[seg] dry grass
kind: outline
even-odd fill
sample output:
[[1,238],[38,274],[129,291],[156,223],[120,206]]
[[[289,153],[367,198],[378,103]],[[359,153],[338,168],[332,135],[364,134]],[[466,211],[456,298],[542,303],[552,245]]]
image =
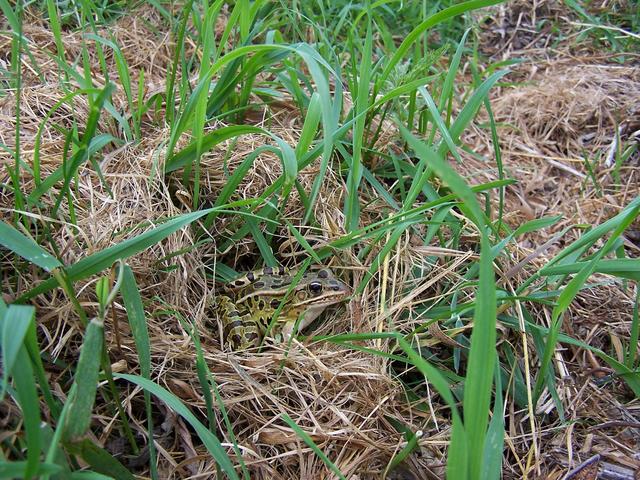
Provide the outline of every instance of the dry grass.
[[[207,363],[216,378],[252,479],[329,478],[325,466],[278,417],[285,412],[305,429],[348,478],[380,478],[389,459],[405,442],[388,418],[401,419],[414,430],[424,430],[420,448],[406,463],[402,478],[442,478],[449,430],[448,418],[433,392],[424,391],[429,405],[410,401],[389,371],[407,378],[417,374],[382,360],[325,343],[303,344],[295,342],[288,353],[277,345],[258,355],[224,353],[219,346],[219,334],[211,304],[216,292],[209,275],[221,260],[243,271],[259,258],[253,243],[246,240],[221,253],[227,225],[220,219],[210,232],[209,241],[196,247],[190,230],[184,230],[129,260],[145,302],[152,347],[152,378],[204,416],[204,401],[195,372],[195,348],[178,316],[198,325]],[[637,66],[613,65],[594,52],[583,52],[578,59],[560,45],[548,58],[519,65],[514,76],[528,81],[494,92],[493,107],[497,120],[506,125],[499,131],[507,174],[520,182],[508,191],[506,215],[512,225],[543,215],[564,214],[564,219],[544,234],[525,237],[511,252],[514,266],[568,225],[602,223],[640,193],[637,155],[621,168],[622,185],[614,185],[611,166],[595,165],[600,194],[589,179],[582,157],[599,153],[604,160],[618,126],[633,124],[640,95],[640,76]],[[559,389],[571,427],[563,427],[546,403],[540,406],[535,441],[539,452],[527,461],[533,445],[526,411],[518,411],[509,398],[506,412],[507,445],[504,478],[520,478],[529,460],[537,477],[556,478],[569,467],[600,451],[607,461],[638,469],[638,407],[618,380],[605,389],[597,380],[610,372],[586,351],[571,348],[557,357],[556,367],[566,375]],[[80,209],[77,226],[61,224],[52,235],[66,264],[130,237],[185,208],[171,196],[169,182],[160,174],[168,131],[146,125],[142,143],[112,149],[100,166],[114,195],[112,199],[91,168],[81,168],[74,191],[74,202]],[[401,331],[411,325],[413,318],[400,320],[394,305],[410,309],[414,302],[439,295],[437,279],[444,275],[456,283],[455,262],[447,270],[435,264],[430,282],[416,285],[418,298],[403,298],[398,287],[412,281],[409,271],[429,253],[413,245],[408,235],[388,264],[390,315],[379,316],[381,283],[373,284],[362,297],[328,316],[316,333],[372,332],[390,318]],[[566,322],[567,332],[577,338],[608,351],[629,334],[632,295],[603,279],[603,285],[582,292]],[[176,414],[156,400],[160,471],[164,478],[206,477],[215,470],[212,460],[192,442],[193,434]],[[23,89],[22,145],[25,162],[32,158],[34,136],[45,114],[64,94],[47,72],[51,62],[43,52],[56,47],[39,18],[31,16],[27,33],[37,46],[33,52],[46,77],[45,83],[27,72]],[[151,91],[162,89],[172,50],[167,36],[152,34],[135,15],[122,18],[112,30],[132,67],[144,70]],[[36,300],[43,349],[57,360],[77,359],[80,326],[66,297],[56,292]],[[328,171],[315,214],[323,229],[303,232],[324,242],[345,232],[341,212],[344,186],[337,172]],[[139,364],[122,305],[114,305],[119,322],[105,325],[114,371],[134,372]],[[250,199],[263,191],[277,176],[281,168],[274,156],[262,156],[235,195]],[[270,129],[294,146],[302,121],[287,107],[250,118],[257,125],[268,119]],[[221,189],[225,145],[205,156],[202,163],[203,198],[213,200]],[[119,454],[132,469],[139,468],[139,459],[129,457],[123,446],[109,442],[115,423],[105,405],[97,405],[98,442]],[[65,138],[59,132],[46,126],[41,149],[44,176],[57,168]],[[543,42],[517,32],[495,52],[502,57],[525,56]],[[12,98],[0,99],[0,141],[12,146],[14,125]],[[561,247],[567,236],[537,254],[507,280],[515,284]],[[236,145],[227,160],[230,170],[266,140],[246,135]],[[339,252],[332,262],[338,272],[347,264],[356,283],[364,270],[352,252]],[[466,175],[497,178],[494,169],[469,156],[459,167]],[[486,130],[475,129],[464,139],[476,152],[489,154],[491,142]],[[292,265],[298,263],[300,251],[282,229],[280,257]],[[123,399],[130,418],[143,418],[144,404],[133,388]],[[365,223],[381,219],[385,214],[373,200],[361,214]],[[80,292],[83,307],[89,311],[97,307],[89,283]],[[63,39],[70,56],[80,48],[81,36],[70,32]],[[301,204],[293,200],[285,216],[295,225],[303,215]],[[65,371],[51,371],[54,390],[64,392]],[[318,168],[313,165],[298,177],[308,191]],[[68,126],[69,109],[57,111],[51,123]],[[515,17],[524,2],[514,2],[501,8],[509,18]],[[81,119],[88,106],[79,98],[74,105],[74,118]],[[2,193],[2,216],[10,216],[11,197]],[[536,14],[559,14],[557,3],[540,2],[550,8]],[[11,41],[0,37],[0,56],[7,56]],[[37,282],[32,272],[24,272],[24,285]],[[541,320],[549,317],[549,310],[539,307],[535,312]],[[466,252],[450,252],[462,262],[469,260]],[[518,342],[504,332],[500,341]],[[0,151],[2,163],[11,161],[7,153]],[[5,170],[0,171],[1,183],[9,181]],[[134,427],[142,434],[146,428],[142,422]],[[637,240],[627,240],[638,253]]]

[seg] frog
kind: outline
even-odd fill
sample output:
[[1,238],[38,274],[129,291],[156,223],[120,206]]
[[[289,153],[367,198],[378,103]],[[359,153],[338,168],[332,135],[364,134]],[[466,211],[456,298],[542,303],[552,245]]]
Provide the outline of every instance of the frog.
[[[345,283],[338,279],[328,267],[305,271],[299,278],[297,270],[290,270],[284,267],[266,267],[262,269],[251,271],[228,283],[223,287],[224,293],[218,296],[216,303],[223,328],[223,343],[232,350],[239,351],[259,347],[267,334],[288,341],[297,331],[301,331],[311,324],[327,307],[345,301],[351,294],[351,290]],[[278,315],[270,331],[269,327],[275,315]]]

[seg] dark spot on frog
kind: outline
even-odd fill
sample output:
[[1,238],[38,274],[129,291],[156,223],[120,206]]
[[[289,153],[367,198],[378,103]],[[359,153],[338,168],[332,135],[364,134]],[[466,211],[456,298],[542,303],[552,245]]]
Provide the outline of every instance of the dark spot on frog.
[[[240,320],[236,320],[232,322],[231,322],[224,327],[224,333],[225,337],[233,338],[234,335],[238,335],[235,330],[244,326],[244,323]],[[230,334],[234,331],[233,335]]]
[[325,270],[320,270],[318,273],[318,277],[324,279],[328,278],[329,273]]
[[240,279],[234,282],[235,285],[240,286],[244,284],[245,283],[244,280]]
[[340,289],[341,288],[337,285],[335,285],[331,288],[335,291],[339,291]]
[[259,335],[257,333],[253,332],[246,335],[247,340],[251,343],[255,345],[254,340],[255,340],[259,341],[260,339]]
[[240,348],[242,343],[242,339],[240,335],[236,334],[235,334],[230,337],[230,342],[235,350]]
[[280,304],[280,301],[277,299],[273,299],[270,304],[273,309],[277,309]]
[[247,279],[252,282],[255,280],[255,276],[253,272],[249,272],[247,275]]
[[280,275],[284,275],[286,272],[286,268],[281,266],[279,269],[279,273]]
[[254,283],[255,288],[263,288],[265,285],[265,283],[261,281]]
[[273,271],[272,267],[265,267],[264,270],[264,274],[269,275],[270,275],[274,272]]

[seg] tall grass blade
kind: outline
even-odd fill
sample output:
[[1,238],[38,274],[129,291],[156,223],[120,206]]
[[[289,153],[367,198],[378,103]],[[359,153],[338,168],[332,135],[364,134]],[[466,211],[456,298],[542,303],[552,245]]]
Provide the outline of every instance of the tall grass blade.
[[[124,268],[121,292],[129,323],[134,340],[139,361],[141,375],[145,378],[150,380],[151,372],[151,348],[148,329],[141,296],[131,268],[127,265]],[[152,479],[158,478],[156,462],[156,451],[153,436],[154,428],[153,415],[151,401],[149,392],[145,390],[144,393],[145,409],[147,417],[147,425],[149,456],[149,463]]]
[[367,26],[364,48],[361,59],[360,68],[357,85],[357,94],[354,107],[356,118],[353,133],[353,146],[350,169],[347,179],[347,185],[345,201],[345,227],[348,232],[358,228],[360,211],[359,198],[359,188],[362,175],[362,150],[366,116],[364,114],[368,108],[368,102],[371,72],[372,52],[372,41],[371,20],[369,19]]
[[496,297],[491,248],[483,213],[471,189],[449,164],[443,161],[440,156],[435,154],[400,124],[402,135],[415,152],[421,157],[430,157],[430,167],[435,173],[464,203],[460,206],[476,224],[480,232],[480,252],[478,289],[476,295],[476,304],[464,393],[465,441],[458,437],[453,437],[451,449],[460,448],[465,443],[468,447],[470,478],[480,478],[493,378],[493,368],[496,362],[497,353],[495,348],[496,330]]
[[[12,369],[12,376],[15,386],[17,401],[22,413],[23,428],[26,435],[26,454],[27,460],[24,472],[24,478],[32,478],[39,469],[41,451],[43,447],[40,434],[40,421],[41,417],[39,401],[31,359],[23,343],[18,349]],[[4,327],[8,324],[12,326],[19,322],[23,322],[28,325],[34,321],[35,311],[34,307],[27,307],[12,305],[7,308],[4,316],[2,345],[6,342],[5,335],[11,335],[11,331],[6,331]]]
[[12,375],[14,366],[19,353],[23,346],[28,329],[32,325],[35,314],[35,308],[32,306],[10,305],[8,308],[0,298],[0,325],[2,353],[2,385],[0,391],[0,402],[4,399],[10,376]]

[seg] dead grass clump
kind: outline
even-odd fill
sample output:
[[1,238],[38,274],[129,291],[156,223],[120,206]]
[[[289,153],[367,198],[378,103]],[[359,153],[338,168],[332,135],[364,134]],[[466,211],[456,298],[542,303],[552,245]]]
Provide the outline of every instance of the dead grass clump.
[[552,67],[532,79],[532,84],[504,91],[493,102],[497,121],[505,123],[515,130],[506,141],[510,150],[516,149],[531,153],[539,153],[552,157],[560,156],[580,159],[585,152],[593,152],[611,145],[617,125],[634,118],[637,113],[637,100],[640,96],[640,75],[635,68],[610,65],[583,64],[564,67],[560,69]]
[[[304,471],[308,478],[323,478],[325,467],[280,417],[288,415],[311,436],[347,476],[369,471],[363,478],[379,478],[384,462],[398,446],[399,434],[389,435],[392,428],[385,418],[395,416],[400,405],[397,387],[381,369],[381,365],[362,354],[331,348],[314,346],[310,349],[300,344],[295,344],[288,354],[278,348],[257,356],[231,355],[207,349],[207,361],[218,384],[246,463],[254,478],[299,479]],[[167,387],[175,392],[193,408],[204,413],[204,402],[197,379],[193,375],[193,352],[184,352],[192,354],[183,364],[173,363],[171,377],[165,380]],[[178,478],[188,472],[194,475],[215,471],[213,460],[205,456],[187,459],[180,452],[188,452],[180,435],[174,436],[176,456],[164,459],[167,478]],[[171,339],[165,336],[166,340],[158,345],[160,353],[162,348],[174,350]],[[182,462],[179,469],[168,466],[167,462]],[[219,431],[227,431],[220,418]],[[176,430],[185,429],[184,425],[176,425]]]

